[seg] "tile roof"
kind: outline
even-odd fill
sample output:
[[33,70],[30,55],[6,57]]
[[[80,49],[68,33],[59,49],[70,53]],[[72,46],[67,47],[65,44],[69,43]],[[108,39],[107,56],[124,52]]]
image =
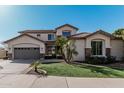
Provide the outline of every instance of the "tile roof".
[[102,34],[111,38],[112,39],[121,39],[119,38],[118,38],[109,33],[102,30],[98,30],[95,32],[91,33],[87,33],[85,32],[76,34],[71,36],[70,39],[84,39],[88,38],[88,37],[93,35],[96,34]]
[[18,32],[20,33],[56,33],[56,31],[54,30],[25,30],[23,31]]

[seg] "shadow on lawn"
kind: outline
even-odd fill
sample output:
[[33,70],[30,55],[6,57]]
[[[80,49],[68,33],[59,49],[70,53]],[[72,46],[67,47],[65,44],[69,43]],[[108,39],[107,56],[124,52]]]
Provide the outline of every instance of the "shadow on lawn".
[[49,62],[51,61],[45,62],[44,61],[40,63],[45,64],[51,64],[58,63],[62,63],[60,62]]
[[114,70],[124,71],[124,69],[113,68],[109,67],[96,66],[88,65],[78,65],[78,67],[83,68],[90,69],[92,73],[93,72],[96,73],[100,73],[107,76],[111,76],[120,77],[118,76],[123,77],[124,77],[124,74],[120,75],[122,74],[120,74],[116,71]]

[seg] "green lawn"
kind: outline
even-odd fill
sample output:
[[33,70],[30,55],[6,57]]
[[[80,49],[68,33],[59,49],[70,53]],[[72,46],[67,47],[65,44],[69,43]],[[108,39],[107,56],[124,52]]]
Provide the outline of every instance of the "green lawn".
[[97,77],[101,78],[99,77],[103,77],[108,78],[106,77],[116,78],[114,77],[123,78],[124,76],[124,69],[110,68],[111,67],[99,66],[86,64],[80,65],[69,65],[65,63],[53,63],[51,64],[41,64],[39,65],[39,69],[41,68],[47,71],[48,73],[48,75],[57,76],[62,76],[77,77]]

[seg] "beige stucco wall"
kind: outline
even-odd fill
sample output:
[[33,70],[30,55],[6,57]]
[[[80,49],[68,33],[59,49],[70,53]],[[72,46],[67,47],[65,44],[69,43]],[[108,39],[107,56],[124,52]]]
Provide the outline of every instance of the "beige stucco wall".
[[[111,48],[111,56],[115,56],[117,60],[121,60],[122,58],[123,56],[124,58],[124,41],[120,40],[110,40],[110,41],[108,44],[108,39],[106,38],[109,38],[105,36],[104,38],[104,36],[101,38],[100,36],[99,39],[105,39],[104,40],[104,44],[105,46],[105,47],[110,48]],[[85,48],[87,44],[85,43],[90,43],[90,42],[92,39],[96,39],[96,38],[92,37],[93,38],[90,38],[89,42],[84,41],[86,40],[85,39],[79,40],[75,40],[76,50],[78,53],[78,55],[76,56],[74,56],[74,60],[77,61],[84,61],[85,59]],[[104,52],[104,56],[105,54],[105,50],[103,50]],[[106,45],[105,44],[107,44],[109,45]],[[97,39],[98,40],[98,38]]]
[[124,41],[120,40],[112,40],[111,43],[111,54],[112,56],[116,56],[117,60],[121,60],[122,57],[124,57]]
[[[40,34],[39,40],[40,39],[44,41],[48,41],[48,37],[48,33],[39,33],[37,34]],[[36,33],[27,33],[30,35],[34,37],[38,38]],[[54,33],[49,33],[49,34],[53,34],[56,35]],[[56,37],[56,36],[55,35],[55,37]]]
[[110,41],[111,43],[110,37],[104,36],[106,35],[99,34],[95,34],[91,36],[89,36],[86,40],[86,46],[84,47],[89,48],[91,48],[91,41],[94,40],[101,40],[103,43],[103,50],[102,48],[103,52],[103,56],[107,55],[106,54],[106,48],[111,48],[111,44]]
[[75,33],[77,32],[76,29],[72,28],[68,26],[65,26],[57,30],[56,36],[57,34],[57,36],[60,35],[58,36],[62,35],[62,31],[68,30],[71,31],[71,35],[77,34]]
[[78,55],[73,57],[74,59],[74,61],[84,61],[85,59],[85,40],[75,40],[76,51],[78,52]]
[[8,53],[13,53],[13,48],[16,47],[40,47],[40,53],[45,53],[45,44],[42,42],[36,40],[30,37],[26,36],[22,36],[22,37],[16,39],[10,42],[9,41],[7,48],[8,46]]
[[[111,42],[110,44],[111,40],[110,42],[110,37],[105,36],[105,35],[100,34],[97,34],[93,35],[89,37],[86,39],[76,40],[75,43],[77,52],[79,53],[77,57],[76,55],[74,58],[74,60],[83,61],[85,60],[85,48],[91,48],[91,41],[94,40],[102,40],[103,42],[103,56],[105,56],[105,48],[111,48]],[[81,35],[80,34],[80,36],[81,36]]]

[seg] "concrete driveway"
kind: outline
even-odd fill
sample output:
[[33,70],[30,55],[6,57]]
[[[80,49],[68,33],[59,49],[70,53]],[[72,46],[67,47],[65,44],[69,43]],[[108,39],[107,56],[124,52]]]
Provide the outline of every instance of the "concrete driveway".
[[30,63],[34,62],[32,61],[34,60],[0,60],[0,66],[1,66],[4,68],[0,70],[0,74],[19,74],[23,72],[23,71],[29,67]]

